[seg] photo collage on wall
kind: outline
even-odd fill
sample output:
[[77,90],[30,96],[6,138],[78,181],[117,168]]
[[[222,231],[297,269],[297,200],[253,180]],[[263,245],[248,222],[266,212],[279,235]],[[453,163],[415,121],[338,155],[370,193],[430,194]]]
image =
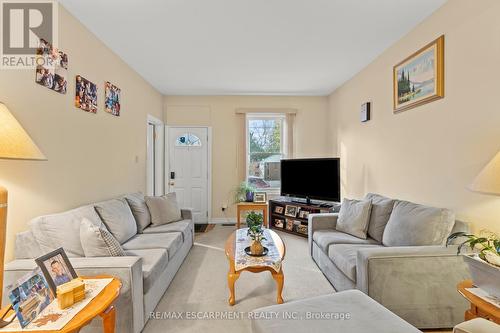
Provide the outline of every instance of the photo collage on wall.
[[[35,82],[40,85],[62,94],[66,94],[68,87],[68,66],[69,58],[67,54],[56,48],[44,39],[40,39],[36,60],[37,65],[36,69]],[[98,88],[96,84],[85,78],[81,75],[76,75],[75,84],[75,98],[74,103],[76,108],[83,110],[90,113],[96,114],[98,109]],[[105,95],[104,106],[106,112],[114,116],[120,116],[121,112],[121,89],[106,80],[104,89]]]
[[55,48],[43,39],[41,39],[37,53],[36,61],[37,61],[36,75],[35,82],[57,92],[62,94],[66,94],[67,90],[68,66],[68,55],[62,51]]

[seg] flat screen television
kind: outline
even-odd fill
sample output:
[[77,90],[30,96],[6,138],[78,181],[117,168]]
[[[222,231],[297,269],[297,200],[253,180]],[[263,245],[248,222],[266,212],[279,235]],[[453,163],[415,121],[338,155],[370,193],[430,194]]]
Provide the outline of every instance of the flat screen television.
[[311,199],[340,202],[340,158],[312,158],[308,159],[285,159],[281,160],[281,195],[284,196],[307,199],[308,204]]

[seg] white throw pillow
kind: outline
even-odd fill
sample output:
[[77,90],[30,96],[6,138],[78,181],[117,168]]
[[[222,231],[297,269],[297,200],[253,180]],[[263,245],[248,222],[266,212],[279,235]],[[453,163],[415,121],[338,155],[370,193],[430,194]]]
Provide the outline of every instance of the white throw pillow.
[[370,219],[372,204],[370,200],[356,200],[344,199],[342,203],[336,227],[336,230],[344,232],[359,238],[366,239],[367,237],[367,232]]
[[182,220],[181,211],[177,202],[175,193],[169,193],[163,196],[149,196],[145,197],[146,205],[148,206],[151,216],[151,221],[154,226],[156,226],[178,221]]
[[100,225],[96,225],[85,218],[81,221],[80,230],[80,240],[86,257],[105,257],[124,256],[126,255],[120,244],[112,234],[106,229],[105,225],[101,222]]

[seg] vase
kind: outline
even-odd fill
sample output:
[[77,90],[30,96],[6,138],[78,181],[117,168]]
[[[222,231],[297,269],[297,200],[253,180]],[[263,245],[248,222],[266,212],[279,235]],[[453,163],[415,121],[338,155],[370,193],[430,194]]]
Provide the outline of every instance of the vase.
[[251,253],[254,255],[260,255],[264,252],[264,248],[261,243],[261,242],[254,240],[251,245],[250,248]]
[[254,200],[254,192],[252,191],[248,191],[250,192],[246,192],[246,202],[253,202]]

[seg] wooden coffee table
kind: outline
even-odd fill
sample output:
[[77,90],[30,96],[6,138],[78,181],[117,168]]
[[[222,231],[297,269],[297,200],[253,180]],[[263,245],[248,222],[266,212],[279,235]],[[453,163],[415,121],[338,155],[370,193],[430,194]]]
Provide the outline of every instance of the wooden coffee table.
[[[81,277],[84,279],[114,278],[111,282],[86,306],[68,323],[60,330],[42,330],[32,331],[30,332],[43,333],[76,333],[80,331],[80,329],[87,325],[96,317],[101,317],[103,321],[103,333],[115,333],[115,327],[116,311],[112,303],[118,298],[122,284],[120,280],[111,276],[96,276],[94,277]],[[3,314],[7,308],[5,308],[0,311],[3,316]],[[21,331],[13,333],[22,333]]]
[[[284,276],[282,267],[278,273],[270,267],[247,267],[238,271],[235,270],[236,231],[234,231],[227,240],[225,246],[225,252],[229,261],[228,284],[230,293],[229,302],[230,306],[235,304],[235,283],[242,271],[248,271],[254,273],[258,273],[266,271],[270,272],[277,285],[277,303],[279,304],[283,303],[282,293],[284,282]],[[277,248],[282,261],[284,259],[286,250],[284,243],[277,233],[271,230],[268,230]]]

